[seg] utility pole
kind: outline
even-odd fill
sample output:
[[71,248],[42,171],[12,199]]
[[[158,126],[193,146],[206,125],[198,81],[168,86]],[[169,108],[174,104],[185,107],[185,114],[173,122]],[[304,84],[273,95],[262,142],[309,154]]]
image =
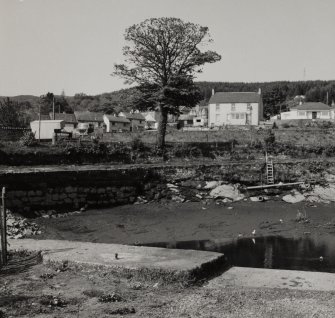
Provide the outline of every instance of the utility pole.
[[329,93],[327,90],[326,99],[326,104],[329,105]]
[[39,102],[39,132],[38,136],[39,142],[40,144],[40,137],[41,123],[41,102]]
[[53,97],[52,103],[53,111],[53,120],[55,120],[55,105],[54,94]]

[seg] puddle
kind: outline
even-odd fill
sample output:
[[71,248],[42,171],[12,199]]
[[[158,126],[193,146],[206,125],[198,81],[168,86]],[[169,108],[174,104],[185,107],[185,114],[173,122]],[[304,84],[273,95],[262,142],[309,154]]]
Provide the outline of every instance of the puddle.
[[226,257],[228,265],[233,266],[261,268],[283,269],[326,272],[335,273],[335,237],[309,238],[311,237],[295,239],[276,236],[268,236],[270,237],[244,238],[235,240],[231,243],[207,240],[197,241],[162,242],[147,244],[144,246],[161,247],[179,249],[188,249],[210,251],[224,253]]

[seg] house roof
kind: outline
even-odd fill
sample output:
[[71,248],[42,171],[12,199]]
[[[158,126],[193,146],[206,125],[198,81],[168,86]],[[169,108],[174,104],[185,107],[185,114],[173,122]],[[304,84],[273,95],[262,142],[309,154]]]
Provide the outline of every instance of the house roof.
[[255,92],[219,92],[215,94],[210,98],[209,103],[210,104],[223,103],[256,103],[260,102],[261,95]]
[[[67,123],[77,123],[77,120],[75,115],[74,114],[62,113],[55,113],[55,120],[63,120]],[[50,119],[54,118],[53,117],[53,113],[51,111],[49,114]]]
[[74,114],[77,120],[77,121],[96,122],[103,122],[103,113],[94,112],[86,111],[75,111]]
[[299,110],[317,110],[330,110],[331,108],[331,107],[323,103],[319,102],[307,102],[297,106],[296,109]]
[[[32,121],[39,120],[39,114],[34,113],[32,116]],[[50,119],[49,115],[41,114],[41,120],[50,120]]]
[[111,122],[115,122],[130,123],[130,122],[127,118],[123,117],[119,116],[121,117],[117,117],[112,115],[103,115]]
[[119,115],[122,116],[123,116],[127,118],[127,119],[134,120],[134,119],[137,120],[145,120],[144,116],[140,113],[129,113],[123,112]]

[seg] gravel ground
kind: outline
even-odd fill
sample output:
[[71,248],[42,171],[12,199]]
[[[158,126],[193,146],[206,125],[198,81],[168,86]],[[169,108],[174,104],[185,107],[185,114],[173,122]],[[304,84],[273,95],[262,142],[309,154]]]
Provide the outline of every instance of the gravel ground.
[[206,285],[185,287],[181,284],[163,285],[159,280],[143,281],[139,278],[130,277],[124,278],[107,271],[93,271],[75,268],[46,266],[42,264],[32,266],[25,271],[5,275],[0,273],[0,317],[37,317],[41,318],[68,317],[92,318],[109,317],[190,317],[254,317],[279,317],[283,318],[302,317],[335,317],[335,292],[311,292],[282,289],[244,288],[207,289]]

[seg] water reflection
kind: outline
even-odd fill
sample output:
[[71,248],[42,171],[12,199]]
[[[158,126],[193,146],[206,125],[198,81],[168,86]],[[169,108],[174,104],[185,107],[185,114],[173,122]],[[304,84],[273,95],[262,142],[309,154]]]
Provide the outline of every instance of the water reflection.
[[335,272],[335,241],[333,237],[315,238],[306,237],[306,238],[290,239],[277,236],[270,236],[268,237],[258,237],[253,240],[249,238],[244,238],[236,240],[229,244],[223,242],[206,240],[198,241],[162,242],[158,243],[146,244],[146,246],[161,247],[165,247],[177,249],[187,249],[211,251],[220,252],[225,254],[228,264],[234,266],[249,267],[282,269]]

